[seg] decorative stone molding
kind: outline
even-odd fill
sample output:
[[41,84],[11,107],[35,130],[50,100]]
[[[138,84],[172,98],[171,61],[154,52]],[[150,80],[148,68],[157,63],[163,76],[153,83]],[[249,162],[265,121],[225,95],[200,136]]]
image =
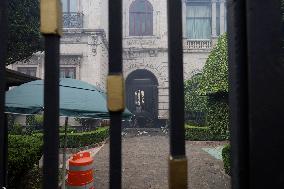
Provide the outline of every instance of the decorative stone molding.
[[63,65],[80,65],[82,60],[82,55],[61,55],[60,58],[60,64]]
[[155,65],[151,63],[132,63],[128,62],[124,64],[124,76],[126,79],[128,75],[132,72],[138,69],[144,69],[149,71],[153,73],[157,79],[158,81],[158,85],[161,87],[166,87],[167,79],[167,67],[159,65]]
[[126,60],[136,59],[139,58],[156,57],[158,56],[158,49],[139,49],[130,48],[126,49],[122,49],[124,50],[123,54],[123,58]]

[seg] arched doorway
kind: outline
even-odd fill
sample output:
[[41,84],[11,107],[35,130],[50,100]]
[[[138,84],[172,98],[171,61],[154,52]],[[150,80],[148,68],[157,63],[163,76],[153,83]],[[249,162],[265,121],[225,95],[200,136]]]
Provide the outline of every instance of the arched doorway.
[[157,79],[151,71],[145,70],[140,69],[133,72],[127,77],[126,82],[126,104],[128,109],[135,115],[135,119],[136,123],[135,126],[140,127],[155,127],[157,119],[158,111],[158,88],[157,90],[158,83]]

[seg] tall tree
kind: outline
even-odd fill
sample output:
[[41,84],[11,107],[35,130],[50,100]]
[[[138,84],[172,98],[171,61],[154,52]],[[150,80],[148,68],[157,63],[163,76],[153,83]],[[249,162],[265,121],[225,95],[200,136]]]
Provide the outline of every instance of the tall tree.
[[6,65],[14,63],[18,61],[23,61],[31,57],[33,53],[37,52],[42,50],[42,42],[40,33],[39,29],[40,23],[39,0],[9,0],[8,13],[9,21],[8,32],[9,30],[8,42],[8,55]]

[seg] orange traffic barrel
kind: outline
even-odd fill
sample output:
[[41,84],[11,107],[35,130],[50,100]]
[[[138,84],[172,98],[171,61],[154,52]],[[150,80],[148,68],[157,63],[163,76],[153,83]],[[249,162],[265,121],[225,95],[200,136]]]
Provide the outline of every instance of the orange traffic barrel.
[[67,170],[68,176],[67,175],[66,185],[68,189],[94,189],[94,179],[93,174],[94,176],[93,163],[94,161],[90,154],[90,152],[80,152],[76,154],[75,154],[68,160],[69,166],[69,170]]

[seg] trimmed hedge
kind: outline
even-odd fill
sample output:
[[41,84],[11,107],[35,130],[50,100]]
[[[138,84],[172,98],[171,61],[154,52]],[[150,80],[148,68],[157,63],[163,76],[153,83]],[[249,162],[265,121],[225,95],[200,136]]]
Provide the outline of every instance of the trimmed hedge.
[[[72,132],[67,134],[67,148],[77,148],[87,146],[101,142],[105,140],[109,135],[109,127],[100,127],[93,131],[84,132],[80,132],[72,133]],[[60,148],[63,148],[64,146],[64,133],[60,133]],[[35,136],[39,138],[42,138],[43,134],[41,133],[37,133],[32,135]]]
[[210,128],[211,127],[208,127],[192,126],[186,125],[185,128],[185,140],[196,141],[221,141],[226,140],[225,137],[219,137],[221,136],[217,134],[213,134]]
[[209,130],[209,131],[213,137],[214,135],[215,140],[228,140],[229,138],[229,129],[228,131],[229,123],[229,108],[227,100],[228,96],[225,92],[224,94],[220,93],[221,94],[210,95],[208,99],[208,110],[207,119]]
[[186,140],[197,141],[205,141],[210,140],[212,139],[212,135],[210,134],[209,129],[208,127],[204,127],[192,126],[186,125],[185,128],[185,138]]
[[[98,143],[104,141],[109,135],[109,128],[107,127],[101,127],[103,128],[99,128],[93,131],[76,133],[71,133],[67,134],[67,148],[75,148],[82,147]],[[60,133],[60,147],[63,148],[64,146],[64,133]]]
[[206,120],[205,118],[207,109],[206,104],[207,97],[199,94],[200,82],[202,76],[200,73],[193,76],[188,80],[184,82],[185,109],[186,114],[185,115],[186,121],[187,121],[195,125],[204,125]]
[[230,146],[229,144],[225,146],[222,150],[222,157],[224,165],[225,172],[230,175],[231,175],[231,165],[230,167],[231,159],[231,155],[230,157],[231,153]]
[[23,185],[24,181],[23,177],[29,170],[33,168],[35,164],[38,164],[38,162],[42,155],[43,145],[43,144],[42,140],[36,137],[30,136],[13,135],[9,135],[8,140],[8,188],[17,188],[22,185]]
[[225,33],[224,35],[220,36],[216,45],[211,52],[207,60],[203,69],[202,76],[200,81],[199,94],[208,96],[207,101],[207,123],[209,130],[211,134],[215,140],[227,140],[229,137],[228,124],[229,126],[229,117],[228,94],[228,54],[227,37]]
[[228,53],[227,36],[225,33],[218,38],[218,41],[216,45],[211,52],[204,66],[201,79],[200,82],[200,89],[199,93],[205,95],[207,95],[222,92],[228,92]]

